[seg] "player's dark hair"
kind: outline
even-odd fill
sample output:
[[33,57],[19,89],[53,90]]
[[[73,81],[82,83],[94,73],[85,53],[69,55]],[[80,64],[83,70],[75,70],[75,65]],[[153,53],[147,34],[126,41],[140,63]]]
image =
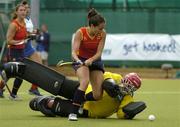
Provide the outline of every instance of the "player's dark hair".
[[93,8],[89,10],[88,14],[89,26],[92,24],[92,25],[97,26],[102,23],[105,23],[105,18],[100,14],[96,11],[97,10]]
[[25,0],[24,0],[20,2],[22,3],[20,4],[26,5],[29,3]]

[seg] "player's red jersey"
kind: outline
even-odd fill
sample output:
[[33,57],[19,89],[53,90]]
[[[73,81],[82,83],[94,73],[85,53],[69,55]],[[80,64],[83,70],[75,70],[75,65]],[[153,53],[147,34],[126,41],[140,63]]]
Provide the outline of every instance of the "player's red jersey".
[[100,33],[96,35],[93,37],[92,37],[89,35],[86,27],[82,27],[81,29],[80,27],[80,30],[82,33],[83,38],[82,39],[79,50],[79,52],[78,56],[85,58],[89,58],[95,55],[96,54],[99,43],[100,42],[102,38],[102,34]]
[[[14,23],[16,26],[16,31],[15,35],[13,39],[16,40],[24,40],[27,36],[26,26],[24,25],[19,24],[17,20],[13,20],[12,23]],[[9,45],[9,48],[21,49],[25,48],[25,44],[22,44],[18,45]]]

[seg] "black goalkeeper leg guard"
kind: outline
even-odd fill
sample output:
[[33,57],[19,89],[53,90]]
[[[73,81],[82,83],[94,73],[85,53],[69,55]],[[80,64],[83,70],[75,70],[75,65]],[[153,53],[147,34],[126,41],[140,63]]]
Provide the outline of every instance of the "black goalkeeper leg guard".
[[5,71],[7,76],[7,80],[9,78],[15,77],[20,78],[37,85],[38,86],[44,90],[49,92],[54,95],[59,95],[69,99],[73,99],[74,94],[79,85],[79,83],[78,81],[74,81],[67,78],[63,75],[49,68],[48,67],[35,62],[29,59],[25,59],[21,62],[9,62],[0,67],[0,69]]
[[124,113],[125,113],[125,118],[128,119],[133,119],[135,116],[136,115],[141,112],[146,108],[146,106],[145,102],[140,101],[138,102],[131,102],[122,108]]
[[[65,117],[66,117],[70,114],[72,109],[73,109],[73,106],[72,101],[68,100],[66,100],[56,97],[52,106],[51,111],[58,116]],[[88,111],[87,110],[83,110],[83,114],[78,114],[80,118],[81,117],[88,117]]]
[[72,99],[75,91],[79,85],[79,83],[78,81],[74,81],[67,78],[63,75],[57,72],[56,71],[49,68],[48,67],[35,62],[28,59],[24,59],[23,62],[26,66],[24,73],[21,78],[22,78],[32,83],[37,85],[44,90],[49,92],[54,95],[59,95],[69,99]]
[[65,117],[69,115],[70,114],[73,107],[72,102],[73,101],[67,100],[66,100],[56,97],[52,106],[51,111],[55,114],[59,116]]
[[78,88],[79,86],[79,81],[72,80],[67,78],[65,78],[65,79],[60,90],[58,94],[59,95],[71,100],[74,98],[74,94]]
[[59,95],[58,94],[65,79],[65,76],[60,74],[57,72],[45,66],[33,61],[28,59],[24,59],[23,62],[26,66],[26,68],[22,77],[24,79],[32,83],[37,85],[44,90],[49,92],[55,95]]

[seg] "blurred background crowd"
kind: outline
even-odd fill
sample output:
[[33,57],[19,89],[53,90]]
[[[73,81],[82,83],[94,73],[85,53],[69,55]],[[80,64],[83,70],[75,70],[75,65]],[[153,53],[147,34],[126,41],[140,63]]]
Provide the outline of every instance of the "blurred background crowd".
[[[179,47],[179,41],[178,37],[174,38],[180,33],[180,0],[27,0],[30,4],[31,10],[31,16],[34,26],[42,32],[40,33],[47,32],[52,36],[50,36],[49,45],[47,51],[49,53],[48,62],[49,65],[55,65],[61,59],[65,61],[71,61],[71,42],[73,34],[75,30],[84,24],[85,27],[87,24],[87,19],[86,15],[89,8],[96,8],[106,19],[106,30],[109,35],[114,34],[112,35],[120,34],[121,37],[120,42],[123,40],[126,44],[131,43],[127,47],[124,43],[123,46],[116,49],[113,48],[109,51],[108,47],[105,47],[103,60],[106,66],[129,68],[130,67],[139,67],[156,68],[160,68],[164,69],[166,73],[171,69],[180,67],[180,57],[177,60],[177,56],[180,56],[178,52],[180,48]],[[130,56],[127,57],[129,58],[133,57],[135,59],[128,59],[125,57],[118,58],[114,56],[106,57],[106,54],[110,53],[115,50],[117,51],[119,48],[119,53],[123,54],[122,48],[136,55],[138,49],[135,44],[143,43],[145,48],[144,40],[150,42],[149,40],[154,40],[154,42],[151,42],[153,51],[153,45],[157,49],[162,47],[162,50],[167,49],[168,52],[165,54],[159,54],[159,52],[154,52],[160,55],[156,57],[149,59],[145,55],[142,58]],[[13,9],[21,0],[0,0],[0,43],[2,48],[5,38],[7,27],[11,19],[10,17]],[[141,40],[144,35],[139,37],[133,36],[137,34],[143,34],[148,35],[148,34],[158,36],[158,40],[153,36],[147,39],[146,37],[142,42]],[[132,34],[126,38],[133,38],[133,39],[128,42],[124,41],[122,35],[128,35]],[[43,36],[39,36],[34,45],[37,46],[37,42],[43,40]],[[169,48],[165,48],[169,46],[173,52],[177,53],[175,57],[170,51],[169,53]],[[157,45],[162,42],[166,42],[166,44],[162,45]],[[177,78],[179,74],[179,71],[175,71]],[[148,52],[148,56],[152,56],[151,52]],[[166,59],[162,59],[163,57],[170,55]],[[107,39],[110,40],[115,43],[114,39]],[[41,46],[36,49],[42,50]],[[149,42],[147,45],[151,46]],[[167,36],[163,38],[165,34]],[[132,44],[132,40],[135,42]],[[167,42],[165,40],[171,40]]]

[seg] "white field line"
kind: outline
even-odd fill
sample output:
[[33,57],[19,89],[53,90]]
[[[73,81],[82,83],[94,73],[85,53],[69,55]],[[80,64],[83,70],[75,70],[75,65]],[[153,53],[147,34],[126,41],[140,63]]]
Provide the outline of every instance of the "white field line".
[[[176,94],[174,95],[179,94],[180,94],[180,91],[146,91],[142,92],[135,92],[135,94],[137,94],[141,95],[142,94],[143,95],[148,94],[146,95],[150,94],[148,95],[153,94],[164,94],[169,95],[167,94],[171,95],[169,94]],[[28,92],[18,92],[18,95],[24,95],[28,94]],[[45,92],[41,92],[41,94],[46,95],[50,93]],[[7,91],[3,93],[6,95],[9,94]]]
[[142,92],[137,92],[134,94],[180,94],[180,91],[144,91]]

